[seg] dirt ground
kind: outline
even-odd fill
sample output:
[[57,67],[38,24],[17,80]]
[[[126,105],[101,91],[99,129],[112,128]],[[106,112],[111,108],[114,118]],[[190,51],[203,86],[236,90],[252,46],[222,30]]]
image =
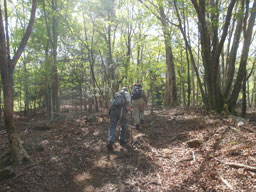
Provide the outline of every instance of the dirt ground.
[[[63,113],[55,122],[48,122],[43,114],[37,114],[27,125],[25,120],[16,115],[16,125],[24,145],[31,157],[31,162],[20,165],[15,168],[16,177],[0,182],[0,192],[133,192],[137,192],[206,191],[256,191],[256,134],[254,122],[255,114],[250,114],[251,121],[243,123],[243,119],[233,117],[223,118],[200,109],[192,109],[177,108],[173,109],[157,111],[152,115],[146,110],[145,123],[138,132],[129,121],[127,136],[127,145],[123,148],[117,141],[114,146],[114,152],[108,152],[106,146],[107,135],[109,126],[109,118],[107,114],[100,114],[88,115],[81,113]],[[0,127],[0,159],[8,152],[8,140],[4,129]],[[196,139],[197,143],[193,146],[189,146],[190,141]]]

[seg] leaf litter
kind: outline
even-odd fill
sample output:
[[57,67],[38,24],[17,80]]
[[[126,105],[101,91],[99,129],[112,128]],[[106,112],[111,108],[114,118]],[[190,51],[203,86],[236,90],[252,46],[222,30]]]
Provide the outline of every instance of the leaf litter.
[[[127,143],[125,147],[119,146],[118,140],[114,145],[114,152],[108,152],[106,146],[107,136],[109,125],[109,117],[105,114],[82,114],[66,118],[62,118],[55,122],[45,123],[52,129],[42,130],[34,128],[24,130],[17,126],[21,138],[26,148],[37,144],[43,147],[43,150],[37,151],[30,149],[31,163],[19,165],[15,168],[16,175],[23,175],[0,183],[0,191],[39,192],[47,191],[76,192],[88,192],[93,191],[97,192],[114,191],[126,192],[173,191],[256,191],[256,173],[245,166],[256,167],[256,135],[254,131],[254,121],[242,125],[234,117],[226,119],[215,114],[211,114],[199,108],[188,109],[176,108],[169,110],[155,111],[153,115],[146,111],[145,118],[146,122],[139,131],[134,129],[134,125],[128,124]],[[1,159],[8,150],[7,135],[1,134],[0,143]],[[187,143],[193,139],[203,141],[194,147],[189,147]],[[253,113],[247,117],[255,117]],[[43,120],[38,113],[38,119]],[[133,128],[131,137],[131,128]]]

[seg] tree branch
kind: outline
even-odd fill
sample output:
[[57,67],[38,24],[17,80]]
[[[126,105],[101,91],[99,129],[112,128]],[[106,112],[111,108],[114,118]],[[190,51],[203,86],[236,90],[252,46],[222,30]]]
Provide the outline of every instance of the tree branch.
[[238,168],[244,168],[244,169],[249,171],[256,172],[256,167],[254,167],[238,163],[229,162],[225,162],[215,157],[214,158],[214,159],[222,163],[231,167]]
[[223,28],[223,32],[221,38],[217,51],[217,56],[218,58],[221,53],[221,51],[223,47],[227,34],[228,29],[230,24],[230,21],[232,16],[232,12],[235,4],[237,0],[232,0],[230,4],[229,5],[226,18],[225,21],[226,21]]
[[30,36],[32,31],[32,27],[34,23],[36,10],[37,2],[37,0],[33,0],[31,13],[30,18],[30,20],[28,26],[26,30],[26,32],[23,37],[19,45],[18,49],[13,58],[11,61],[11,71],[13,71],[17,62],[21,55],[25,47]]
[[[160,16],[156,14],[149,6],[145,4],[143,0],[139,0],[139,2],[141,2],[149,11],[150,9],[150,12],[156,16],[158,20],[160,20],[162,23],[162,18],[160,17],[158,17]],[[156,5],[155,5],[151,2],[150,1],[151,5],[153,5],[154,6],[156,10],[158,10]],[[160,14],[159,11],[158,13]]]

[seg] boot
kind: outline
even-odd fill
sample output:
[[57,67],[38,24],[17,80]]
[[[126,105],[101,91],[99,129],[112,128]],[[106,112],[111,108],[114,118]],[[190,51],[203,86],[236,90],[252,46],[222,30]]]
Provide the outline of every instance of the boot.
[[136,130],[139,130],[139,125],[136,125]]
[[112,143],[108,143],[107,146],[108,151],[113,151],[113,144]]
[[127,143],[123,140],[120,140],[120,144],[121,146],[125,146],[126,144]]

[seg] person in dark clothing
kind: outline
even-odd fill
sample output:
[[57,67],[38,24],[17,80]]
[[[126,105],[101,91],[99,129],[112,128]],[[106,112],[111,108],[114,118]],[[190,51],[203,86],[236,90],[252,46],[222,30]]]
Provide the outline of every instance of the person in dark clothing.
[[121,129],[119,137],[120,143],[120,145],[125,145],[126,141],[125,142],[127,124],[128,118],[128,109],[131,113],[132,111],[131,102],[131,98],[129,93],[127,87],[123,87],[122,90],[116,93],[112,101],[112,104],[110,110],[110,126],[108,134],[108,142],[107,147],[109,151],[113,151],[113,145],[115,141],[116,132],[116,128],[119,120],[120,120]]

